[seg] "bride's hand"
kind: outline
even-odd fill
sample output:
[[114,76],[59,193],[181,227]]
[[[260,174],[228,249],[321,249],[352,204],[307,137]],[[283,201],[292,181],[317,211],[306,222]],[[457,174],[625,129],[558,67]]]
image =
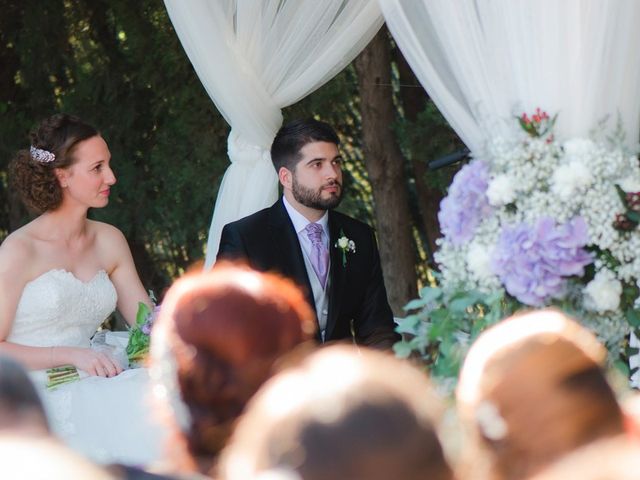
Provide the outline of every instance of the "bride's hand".
[[75,350],[72,363],[77,368],[86,372],[92,376],[112,377],[117,375],[122,372],[122,368],[119,366],[118,362],[105,352],[97,351],[87,348],[80,348]]

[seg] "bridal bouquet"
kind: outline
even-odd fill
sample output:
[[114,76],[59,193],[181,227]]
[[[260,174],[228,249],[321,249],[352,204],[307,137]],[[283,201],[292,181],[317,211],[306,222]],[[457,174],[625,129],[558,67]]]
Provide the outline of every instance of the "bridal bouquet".
[[[109,343],[106,330],[97,332],[91,342],[91,348],[102,351],[106,350],[125,368],[127,361],[130,367],[134,367],[144,361],[149,350],[151,328],[159,311],[160,307],[155,305],[155,298],[150,291],[150,296],[154,305],[153,311],[145,303],[139,302],[135,325],[129,329],[128,339],[125,351],[126,359],[121,360],[122,346]],[[74,365],[64,365],[46,370],[47,381],[46,388],[51,389],[81,379],[86,374],[81,374]]]
[[159,306],[155,305],[155,298],[151,295],[154,305],[153,311],[145,303],[139,302],[136,318],[136,322],[134,326],[129,329],[129,338],[126,350],[130,366],[140,365],[146,357],[149,351],[151,329],[156,318],[159,312]]
[[[406,307],[415,312],[400,325],[399,331],[411,334],[411,338],[396,347],[401,356],[417,350],[429,363],[448,362],[445,375],[454,375],[468,343],[488,324],[522,307],[556,306],[591,327],[616,358],[630,354],[626,338],[630,330],[640,327],[640,229],[640,166],[637,156],[623,148],[620,129],[610,138],[575,138],[560,142],[553,135],[555,119],[539,109],[534,114],[517,117],[521,133],[511,138],[493,138],[488,144],[484,155],[471,161],[457,173],[441,206],[439,220],[443,234],[435,258],[440,267],[439,287],[429,287],[422,292],[422,297]],[[444,329],[444,336],[433,334]]]

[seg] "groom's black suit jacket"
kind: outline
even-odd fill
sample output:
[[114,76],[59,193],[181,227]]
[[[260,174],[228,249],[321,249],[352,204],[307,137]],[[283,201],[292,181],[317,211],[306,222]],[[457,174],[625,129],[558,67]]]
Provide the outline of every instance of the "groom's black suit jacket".
[[[372,227],[338,212],[330,210],[328,221],[330,236],[330,272],[329,307],[325,337],[325,342],[352,338],[351,329],[352,321],[355,338],[358,343],[389,348],[399,337],[394,331],[393,315],[387,300],[376,241]],[[217,259],[246,259],[253,268],[262,271],[275,271],[293,280],[302,288],[311,307],[315,311],[313,294],[304,261],[299,239],[281,198],[275,204],[252,215],[226,225],[223,230]],[[342,233],[349,239],[354,241],[356,252],[346,252],[346,265],[343,266],[342,253],[335,245]]]

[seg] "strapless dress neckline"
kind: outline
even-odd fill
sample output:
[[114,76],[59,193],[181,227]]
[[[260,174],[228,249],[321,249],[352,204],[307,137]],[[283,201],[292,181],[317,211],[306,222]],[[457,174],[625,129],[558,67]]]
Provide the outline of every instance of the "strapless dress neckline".
[[24,288],[17,307],[12,329],[7,341],[24,345],[45,347],[52,346],[88,347],[93,334],[115,309],[117,301],[117,294],[114,286],[105,270],[100,268],[88,282],[78,278],[73,273],[65,269],[50,269],[27,283]]
[[88,280],[84,280],[80,278],[71,271],[64,268],[52,268],[35,277],[35,278],[29,281],[26,285],[36,282],[50,274],[60,274],[68,276],[73,279],[83,284],[90,284],[100,277],[103,277],[105,274],[108,278],[108,275],[105,269],[100,269]]

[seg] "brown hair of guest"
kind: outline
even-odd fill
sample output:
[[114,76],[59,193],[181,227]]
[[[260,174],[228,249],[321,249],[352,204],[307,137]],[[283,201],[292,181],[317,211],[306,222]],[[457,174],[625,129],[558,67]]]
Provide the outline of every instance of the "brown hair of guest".
[[635,439],[624,436],[596,441],[565,456],[528,480],[568,480],[572,479],[587,480],[640,480],[640,443]]
[[483,478],[510,480],[526,478],[565,454],[599,439],[614,436],[624,431],[623,416],[620,406],[603,370],[606,353],[604,348],[590,331],[557,310],[547,309],[514,316],[485,331],[472,346],[463,366],[457,391],[457,399],[461,418],[469,428],[478,448],[470,466],[477,474],[483,458],[490,473]]
[[74,151],[76,146],[81,142],[100,134],[95,128],[85,123],[77,117],[66,114],[56,114],[42,121],[30,134],[31,146],[48,151],[55,155],[55,160],[48,163],[43,163],[34,159],[31,155],[29,147],[18,151],[9,166],[9,175],[11,186],[18,194],[28,209],[38,214],[53,210],[59,207],[63,198],[62,189],[55,175],[55,168],[66,169],[75,163]]
[[213,458],[225,444],[235,421],[249,399],[272,374],[282,356],[312,340],[315,333],[315,318],[302,293],[294,283],[276,274],[253,271],[247,267],[219,262],[212,271],[188,274],[176,282],[168,291],[162,304],[161,313],[151,339],[162,337],[176,361],[178,390],[191,418],[189,430],[183,432],[191,457]]
[[301,365],[281,372],[266,383],[249,404],[221,458],[219,477],[226,480],[246,480],[264,478],[298,478],[302,480],[363,479],[372,480],[387,480],[393,478],[408,480],[452,480],[453,473],[446,459],[437,432],[441,406],[424,372],[388,353],[366,348],[355,349],[346,345],[333,345],[319,350],[308,356]]

